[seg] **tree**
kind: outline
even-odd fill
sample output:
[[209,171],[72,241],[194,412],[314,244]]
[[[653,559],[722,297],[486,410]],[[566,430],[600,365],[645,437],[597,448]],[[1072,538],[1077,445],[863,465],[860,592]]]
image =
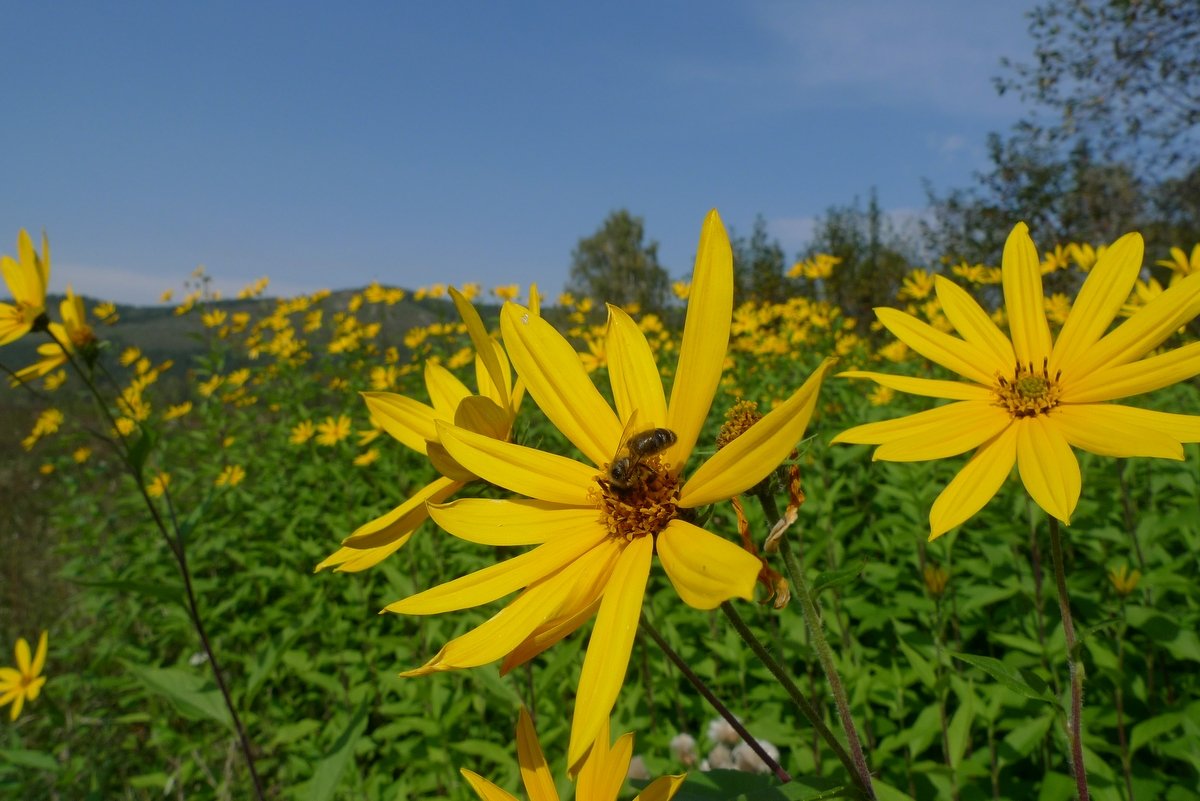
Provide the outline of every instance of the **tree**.
[[851,205],[829,208],[818,222],[805,256],[825,253],[841,259],[826,282],[827,299],[839,306],[847,316],[868,319],[874,306],[892,304],[904,276],[918,261],[917,248],[898,232],[880,208],[876,193],[872,190],[866,211],[862,209],[856,199]]
[[[1106,160],[1131,160],[1139,172],[1182,166],[1184,171],[1195,165],[1200,126],[1200,4],[1195,0],[1049,0],[1029,13],[1029,31],[1034,43],[1034,62],[1001,61],[1008,74],[995,80],[999,93],[1015,92],[1022,100],[1047,108],[1058,117],[1043,129],[1052,142],[1072,141],[1079,137],[1102,143],[1101,155]],[[1022,124],[1030,130],[1040,128],[1032,118]]]
[[785,258],[783,249],[777,240],[770,240],[765,219],[760,213],[755,219],[753,230],[749,239],[735,235],[731,236],[735,280],[736,302],[740,303],[749,300],[761,302],[782,302],[789,294],[785,273]]
[[666,302],[670,286],[669,274],[658,262],[658,243],[654,241],[645,244],[644,220],[623,208],[610,214],[593,236],[580,240],[573,251],[568,289],[575,294],[591,298],[598,303],[608,302],[621,306],[636,304],[644,311],[661,312]]

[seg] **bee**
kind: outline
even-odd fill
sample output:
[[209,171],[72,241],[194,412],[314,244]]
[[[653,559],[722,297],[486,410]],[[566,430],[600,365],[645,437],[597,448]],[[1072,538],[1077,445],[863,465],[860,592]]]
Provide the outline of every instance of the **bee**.
[[611,487],[620,493],[630,492],[642,483],[647,471],[654,469],[645,463],[646,459],[667,449],[678,440],[676,433],[670,429],[659,427],[642,431],[622,438],[622,443],[608,469],[608,482]]

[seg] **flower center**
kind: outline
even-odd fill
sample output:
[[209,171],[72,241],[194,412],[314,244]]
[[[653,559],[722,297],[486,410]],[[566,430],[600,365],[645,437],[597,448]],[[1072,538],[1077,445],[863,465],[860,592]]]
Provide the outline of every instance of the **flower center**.
[[597,477],[597,488],[593,489],[602,520],[611,537],[631,541],[640,537],[658,535],[670,521],[678,517],[679,479],[671,475],[659,454],[638,459],[633,465],[625,464],[626,469],[633,472],[632,479],[614,484],[611,478],[611,465],[605,465],[604,473]]
[[1061,371],[1052,376],[1048,373],[1048,359],[1044,359],[1040,370],[1035,371],[1032,361],[1025,365],[1017,363],[1011,378],[997,374],[997,383],[994,389],[998,405],[1008,410],[1014,418],[1031,417],[1045,414],[1058,405],[1061,392],[1059,382]]
[[740,400],[725,412],[725,421],[718,434],[717,441],[717,448],[721,449],[737,438],[762,418],[762,414],[758,412],[756,402]]

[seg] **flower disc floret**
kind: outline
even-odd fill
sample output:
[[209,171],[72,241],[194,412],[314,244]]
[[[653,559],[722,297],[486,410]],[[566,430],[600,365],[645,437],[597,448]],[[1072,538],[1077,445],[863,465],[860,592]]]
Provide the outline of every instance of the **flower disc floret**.
[[678,517],[681,482],[668,468],[658,455],[646,458],[640,465],[643,469],[639,480],[631,490],[623,491],[613,486],[607,476],[610,465],[604,465],[605,471],[597,479],[595,493],[596,504],[601,513],[601,521],[612,538],[628,541],[645,536],[655,537],[664,530],[670,522]]
[[1035,371],[1032,363],[1016,365],[1010,379],[998,374],[995,390],[998,404],[1004,408],[1015,418],[1033,417],[1047,414],[1059,404],[1062,391],[1060,385],[1061,371],[1057,371],[1053,377],[1049,374],[1048,359],[1044,359],[1040,371]]

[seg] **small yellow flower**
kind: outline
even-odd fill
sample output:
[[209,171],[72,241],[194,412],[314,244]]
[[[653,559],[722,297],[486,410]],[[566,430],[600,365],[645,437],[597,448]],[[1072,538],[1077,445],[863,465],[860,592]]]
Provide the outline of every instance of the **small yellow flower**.
[[930,296],[934,289],[934,275],[924,269],[915,269],[904,277],[898,296],[900,299],[923,300]]
[[896,392],[891,388],[879,385],[868,395],[868,400],[872,406],[881,406],[886,405],[892,401]]
[[379,457],[379,454],[377,448],[370,448],[370,449],[354,458],[353,463],[355,466],[362,467],[368,466],[374,463]]
[[492,293],[502,301],[511,301],[516,300],[519,295],[520,289],[518,284],[510,284],[508,285],[493,287]]
[[246,475],[244,468],[239,464],[225,466],[215,481],[216,486],[227,486],[232,487],[236,486],[242,482]]
[[226,378],[226,385],[233,387],[238,387],[243,385],[250,377],[250,370],[247,368],[241,368],[230,373]]
[[102,302],[94,306],[93,313],[96,318],[107,325],[112,325],[119,321],[119,317],[115,304],[108,302]]
[[[634,734],[628,732],[610,746],[609,724],[605,722],[579,770],[575,797],[583,801],[616,801],[628,773],[633,749]],[[559,801],[554,781],[527,710],[522,706],[517,727],[517,749],[521,775],[529,801]],[[670,801],[684,781],[685,775],[662,776],[651,782],[633,801]],[[482,801],[516,801],[515,797],[488,780],[470,770],[460,769],[461,773]]]
[[70,354],[92,346],[97,339],[86,319],[86,313],[82,299],[74,294],[68,285],[65,299],[59,304],[63,323],[49,323],[48,328],[55,341],[41,344],[37,349],[40,359],[35,363],[16,372],[10,382],[14,386],[46,375],[67,363]]
[[48,641],[48,631],[42,631],[36,651],[32,658],[28,642],[23,638],[18,639],[15,648],[16,668],[0,667],[0,706],[11,704],[10,719],[14,721],[18,718],[25,702],[36,700],[47,678],[41,675],[45,663]]
[[221,447],[224,449],[228,449],[235,443],[236,439],[234,436],[227,436],[223,438]]
[[168,303],[172,300],[174,291],[169,289],[162,292],[160,296],[160,303]]
[[55,465],[51,463],[44,463],[39,466],[39,472],[43,475],[50,475],[54,473],[56,469]]
[[303,420],[291,429],[289,440],[291,444],[300,445],[309,441],[315,434],[315,426],[311,420]]
[[61,387],[66,381],[68,376],[65,370],[58,370],[47,375],[43,382],[44,388],[48,391],[54,391]]
[[179,418],[189,413],[192,408],[192,401],[185,401],[182,403],[170,406],[163,414],[163,420],[171,420]]
[[207,380],[198,385],[197,389],[200,394],[205,397],[210,397],[220,387],[224,380],[221,375],[213,375]]
[[1108,575],[1109,579],[1117,593],[1122,597],[1127,597],[1135,590],[1141,578],[1141,574],[1139,570],[1134,570],[1130,572],[1127,565],[1121,565],[1120,567],[1109,571]]
[[316,440],[318,445],[332,446],[349,437],[352,431],[352,421],[347,415],[340,415],[336,418],[328,417],[316,426],[317,433]]
[[140,349],[135,346],[129,346],[123,350],[118,358],[121,365],[126,366],[130,366],[139,360],[142,356]]
[[160,497],[164,494],[170,483],[171,477],[169,473],[165,472],[159,472],[148,482],[146,490],[148,495],[152,497]]
[[689,296],[691,288],[690,282],[684,281],[675,281],[672,285],[672,291],[676,298],[683,301],[687,300]]
[[92,451],[88,446],[81,446],[74,451],[73,450],[72,457],[75,462],[81,464],[85,462],[90,458]]
[[6,255],[0,256],[0,270],[13,298],[13,303],[0,303],[0,346],[14,341],[32,330],[45,313],[45,300],[50,268],[50,253],[47,237],[43,234],[41,256],[37,253],[27,232],[23,229],[18,233],[17,259]]
[[208,328],[215,328],[221,326],[226,322],[228,315],[226,311],[219,309],[215,309],[201,314],[201,321],[204,326]]

